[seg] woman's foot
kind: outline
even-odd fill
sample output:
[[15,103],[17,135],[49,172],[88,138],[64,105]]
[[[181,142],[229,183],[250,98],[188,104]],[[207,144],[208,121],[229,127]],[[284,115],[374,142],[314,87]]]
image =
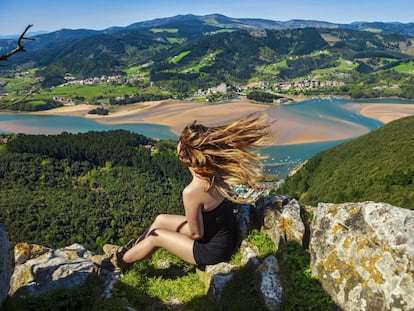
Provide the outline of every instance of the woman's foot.
[[115,245],[109,244],[105,244],[103,248],[104,255],[96,255],[91,258],[92,262],[96,264],[99,268],[107,270],[116,271],[120,271],[124,274],[131,264],[124,262],[122,258],[125,253],[135,245],[134,240],[130,240],[126,245],[122,246]]

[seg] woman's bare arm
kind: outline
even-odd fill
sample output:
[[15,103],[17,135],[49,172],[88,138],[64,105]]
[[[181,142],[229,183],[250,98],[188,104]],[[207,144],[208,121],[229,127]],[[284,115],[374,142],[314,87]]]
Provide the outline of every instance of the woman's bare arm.
[[202,194],[200,193],[200,189],[194,188],[191,184],[185,188],[183,192],[183,200],[185,212],[188,224],[188,235],[191,239],[196,240],[201,239],[204,235],[204,230],[202,214],[202,210],[203,204],[201,200]]

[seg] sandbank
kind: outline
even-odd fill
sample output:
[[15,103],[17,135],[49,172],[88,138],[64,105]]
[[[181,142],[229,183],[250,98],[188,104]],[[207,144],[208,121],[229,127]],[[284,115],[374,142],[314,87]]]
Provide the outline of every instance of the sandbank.
[[274,138],[274,144],[283,145],[338,140],[361,135],[367,133],[369,130],[363,127],[347,127],[341,126],[342,120],[337,120],[337,125],[335,126],[324,124],[323,122],[313,121],[285,112],[273,116],[270,112],[271,105],[260,104],[256,104],[244,99],[237,99],[226,103],[214,104],[180,101],[172,101],[156,102],[150,103],[147,107],[137,106],[133,106],[113,113],[109,116],[93,116],[94,120],[106,124],[137,123],[149,123],[165,125],[171,128],[172,132],[178,136],[184,126],[195,120],[208,126],[220,124],[231,121],[255,112],[267,113],[270,119],[276,121],[273,126]]
[[390,122],[407,116],[414,115],[414,104],[380,104],[373,103],[369,104],[361,104],[360,110],[360,114],[364,116],[378,120],[385,124]]
[[[216,104],[172,100],[147,102],[110,107],[110,114],[106,116],[88,114],[87,112],[97,107],[92,105],[83,105],[67,106],[45,111],[37,112],[32,114],[78,116],[93,119],[98,123],[109,124],[145,123],[164,125],[170,127],[172,132],[179,135],[183,127],[195,120],[208,126],[222,124],[255,112],[267,113],[270,119],[275,121],[273,130],[275,134],[275,144],[280,145],[295,144],[339,140],[355,137],[368,133],[369,129],[364,126],[338,119],[330,120],[335,122],[324,122],[327,120],[309,120],[285,111],[280,110],[276,113],[267,105],[253,103],[246,99],[241,98],[224,103]],[[385,123],[410,115],[414,115],[414,104],[384,104],[369,103],[365,104],[353,104],[352,109],[367,117],[376,119]]]
[[259,112],[267,113],[270,119],[276,121],[273,126],[273,132],[275,133],[274,144],[283,145],[338,140],[359,136],[368,132],[367,128],[353,124],[351,126],[342,120],[335,120],[335,125],[328,124],[322,120],[309,120],[281,110],[276,114],[272,113],[269,105],[253,103],[246,99],[240,98],[224,103],[215,104],[172,100],[148,102],[112,107],[109,115],[105,116],[88,114],[87,111],[97,107],[89,105],[80,105],[63,107],[36,113],[40,114],[49,114],[79,116],[92,119],[99,123],[106,124],[148,123],[168,126],[174,134],[179,135],[183,127],[195,120],[208,126],[220,124],[234,120],[252,113]]
[[341,119],[326,116],[322,118],[311,119],[283,110],[279,110],[277,111],[272,111],[268,114],[271,119],[276,120],[274,127],[278,138],[277,143],[279,145],[285,145],[311,143],[329,141],[335,141],[360,136],[369,132],[367,127]]
[[184,101],[170,101],[155,102],[147,103],[147,106],[132,106],[127,109],[123,109],[110,114],[109,116],[93,116],[95,121],[106,124],[139,123],[148,123],[164,125],[170,127],[173,133],[179,135],[183,127],[196,120],[200,123],[207,125],[215,125],[230,121],[252,113],[265,111],[270,107],[267,105],[253,104],[247,101],[230,101],[226,103],[217,104],[213,104]]

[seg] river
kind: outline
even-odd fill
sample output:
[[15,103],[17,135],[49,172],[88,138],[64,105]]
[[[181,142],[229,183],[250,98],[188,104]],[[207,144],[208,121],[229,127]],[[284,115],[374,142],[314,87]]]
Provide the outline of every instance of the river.
[[[38,115],[18,113],[0,113],[0,133],[7,133],[11,131],[16,131],[27,134],[56,134],[64,131],[73,133],[93,131],[104,131],[118,129],[123,129],[154,138],[169,139],[177,139],[176,135],[172,133],[168,127],[160,125],[139,123],[129,124],[106,125],[96,122],[92,119],[82,117],[47,115]],[[287,113],[299,116],[307,122],[317,122],[322,125],[330,126],[336,131],[346,131],[354,127],[364,126],[371,131],[380,127],[384,124],[377,120],[365,117],[349,108],[352,104],[365,102],[334,98],[327,98],[323,99],[311,99],[295,104],[270,107],[269,112],[270,116],[275,117]],[[284,179],[289,171],[300,163],[308,159],[319,152],[349,140],[349,139],[289,145],[276,145],[262,151],[269,157],[264,161],[266,173],[271,174],[277,174]],[[403,103],[412,104],[412,102],[397,100],[379,101],[369,101],[369,103],[392,103],[399,104]]]

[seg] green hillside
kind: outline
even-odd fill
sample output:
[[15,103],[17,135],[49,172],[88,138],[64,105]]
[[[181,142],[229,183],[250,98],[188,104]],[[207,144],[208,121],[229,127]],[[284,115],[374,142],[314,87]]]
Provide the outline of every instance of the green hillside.
[[[414,39],[408,35],[412,25],[393,25],[394,31],[365,31],[354,25],[334,25],[318,22],[295,21],[285,24],[253,19],[237,20],[218,15],[201,17],[186,15],[134,24],[127,27],[116,27],[101,31],[77,30],[63,30],[39,36],[33,41],[25,42],[26,53],[15,54],[5,66],[0,66],[0,109],[31,111],[48,109],[63,105],[61,100],[71,100],[77,104],[125,104],[143,99],[152,100],[159,98],[192,98],[198,90],[205,90],[223,83],[235,86],[235,90],[259,83],[267,86],[267,91],[275,93],[348,96],[355,98],[376,98],[393,97],[414,99],[414,73],[411,69],[414,57]],[[97,89],[93,94],[84,94],[83,90],[73,92],[72,84],[82,88],[92,85]],[[0,50],[12,50],[11,40],[0,40]],[[367,25],[379,29],[389,25]],[[310,87],[301,87],[296,85],[308,85],[307,80],[312,82]],[[69,94],[62,97],[61,92]]]
[[[244,83],[253,77],[260,76],[257,66],[270,65],[287,59],[288,67],[273,76],[282,79],[290,79],[305,76],[313,70],[335,66],[335,62],[341,58],[363,64],[362,70],[371,72],[382,68],[384,64],[378,59],[387,59],[386,66],[390,68],[409,58],[408,50],[400,48],[411,44],[410,38],[396,34],[377,34],[363,31],[308,28],[285,30],[238,30],[223,32],[221,28],[213,28],[187,21],[185,24],[181,23],[168,24],[163,28],[153,28],[145,30],[125,30],[111,34],[102,34],[84,38],[73,43],[64,48],[50,49],[49,53],[54,55],[38,65],[47,65],[42,74],[47,76],[69,72],[79,77],[90,77],[102,75],[119,74],[130,66],[149,63],[151,72],[151,81],[172,81],[177,80],[189,81],[196,80],[199,86],[187,85],[189,89],[223,81]],[[325,49],[329,54],[316,55],[312,53]],[[173,59],[183,53],[187,54],[179,61]],[[201,30],[205,32],[211,35],[201,35]],[[191,33],[188,29],[197,29]],[[208,62],[204,60],[212,56]]]
[[319,202],[351,202],[370,201],[385,202],[405,208],[414,209],[414,141],[413,137],[414,129],[414,115],[390,123],[373,132],[318,154],[309,160],[299,172],[286,180],[282,186],[281,191],[298,198],[301,202],[315,205]]

